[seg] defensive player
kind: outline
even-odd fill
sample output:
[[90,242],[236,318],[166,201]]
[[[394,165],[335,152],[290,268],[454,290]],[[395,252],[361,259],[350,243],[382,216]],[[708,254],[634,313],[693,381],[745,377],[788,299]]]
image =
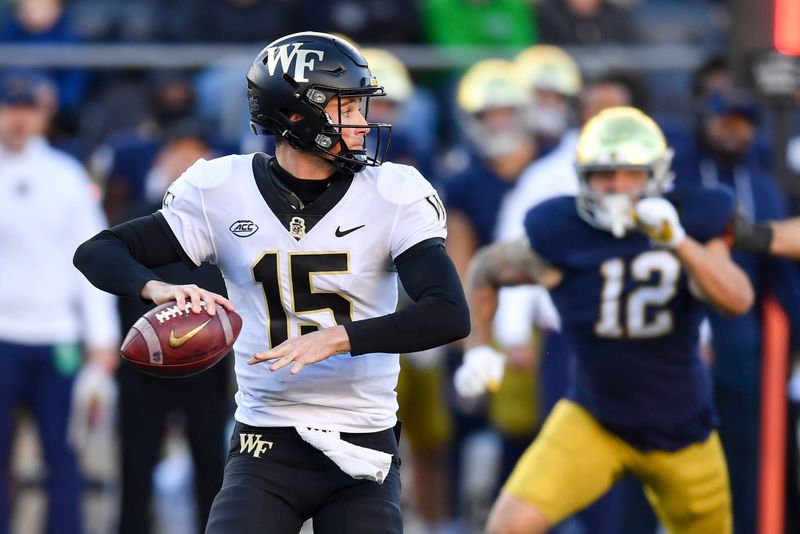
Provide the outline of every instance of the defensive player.
[[[395,387],[399,369],[398,353],[424,350],[464,337],[469,331],[468,311],[455,268],[444,250],[445,213],[435,191],[414,168],[382,162],[389,125],[366,122],[369,100],[384,93],[360,52],[345,40],[328,34],[305,32],[284,37],[268,45],[253,61],[247,75],[252,128],[257,132],[277,134],[276,155],[235,155],[207,161],[201,159],[169,188],[159,213],[118,226],[90,240],[77,250],[75,262],[93,283],[109,292],[161,303],[173,300],[199,314],[202,303],[211,315],[216,305],[237,309],[245,321],[235,347],[238,386],[236,420],[222,488],[212,508],[206,533],[295,532],[311,517],[316,533],[401,533],[399,463],[397,455]],[[190,265],[215,262],[223,273],[230,301],[195,286],[175,286],[159,281],[148,267],[182,260]],[[413,303],[396,312],[398,275]],[[367,134],[376,135],[376,142],[366,145]]]
[[461,394],[480,394],[501,378],[503,357],[488,347],[498,287],[535,282],[548,287],[579,359],[570,393],[554,408],[541,433],[520,460],[495,504],[489,519],[490,533],[541,532],[602,496],[627,470],[640,478],[662,522],[671,533],[730,533],[731,511],[725,460],[714,426],[708,367],[698,357],[698,327],[703,315],[703,300],[730,314],[743,314],[753,302],[753,291],[745,274],[732,262],[722,236],[733,209],[732,197],[726,191],[709,189],[670,192],[670,152],[656,123],[637,110],[625,107],[607,109],[589,122],[581,132],[576,155],[581,187],[578,197],[558,197],[537,206],[525,217],[526,237],[514,242],[501,242],[480,251],[471,265],[468,285],[474,332],[468,340],[469,350],[455,377]]

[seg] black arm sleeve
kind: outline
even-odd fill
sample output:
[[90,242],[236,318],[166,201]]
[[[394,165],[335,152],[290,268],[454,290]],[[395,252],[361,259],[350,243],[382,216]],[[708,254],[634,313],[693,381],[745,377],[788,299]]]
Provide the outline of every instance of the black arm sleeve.
[[446,252],[441,239],[429,239],[416,245],[396,258],[395,263],[401,282],[413,302],[407,306],[393,313],[380,317],[357,321],[344,325],[350,339],[352,356],[374,352],[404,353],[420,351],[445,344],[466,337],[470,330],[470,323],[468,307],[456,269]]
[[104,291],[125,297],[140,298],[140,290],[148,280],[161,280],[150,268],[162,266],[182,261],[192,268],[196,267],[182,248],[160,212],[114,226],[109,230],[104,230],[79,246],[74,255],[73,263],[93,285]]

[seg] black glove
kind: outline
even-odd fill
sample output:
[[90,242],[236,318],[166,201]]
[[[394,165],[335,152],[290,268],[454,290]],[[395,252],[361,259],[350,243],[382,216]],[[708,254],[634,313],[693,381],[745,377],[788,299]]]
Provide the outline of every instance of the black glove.
[[740,213],[736,213],[733,218],[731,227],[732,229],[733,247],[744,251],[762,254],[768,254],[773,237],[773,230],[769,223],[754,223],[749,220]]

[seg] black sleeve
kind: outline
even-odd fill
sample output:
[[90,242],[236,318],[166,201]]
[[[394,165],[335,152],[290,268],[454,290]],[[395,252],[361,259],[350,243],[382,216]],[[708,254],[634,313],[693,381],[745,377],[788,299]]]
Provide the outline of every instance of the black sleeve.
[[768,222],[754,223],[741,213],[736,212],[729,227],[729,231],[733,237],[733,246],[740,250],[760,254],[768,254],[770,249],[773,238],[773,231]]
[[79,246],[74,255],[73,263],[93,285],[104,291],[125,297],[140,298],[140,290],[148,280],[161,280],[150,268],[162,266],[182,261],[192,268],[196,267],[182,248],[160,212],[126,222],[101,232]]
[[445,250],[441,239],[430,239],[419,243],[396,258],[395,263],[401,282],[413,302],[407,306],[393,313],[380,317],[357,321],[344,325],[350,339],[352,356],[374,352],[405,353],[419,351],[446,344],[467,336],[470,330],[469,311],[457,271]]

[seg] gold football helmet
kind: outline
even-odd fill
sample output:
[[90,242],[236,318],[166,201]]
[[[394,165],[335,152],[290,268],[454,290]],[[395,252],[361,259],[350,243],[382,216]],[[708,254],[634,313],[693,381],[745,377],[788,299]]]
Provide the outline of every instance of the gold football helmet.
[[[650,196],[660,196],[670,188],[674,176],[670,170],[673,151],[668,147],[662,131],[652,119],[637,109],[630,107],[615,107],[604,110],[592,119],[583,127],[578,142],[575,164],[581,188],[577,200],[579,213],[587,222],[599,228],[612,231],[619,238],[635,224],[631,215],[635,202],[640,198]],[[619,169],[641,170],[647,173],[647,185],[634,196],[628,194],[600,194],[591,187],[590,180],[592,173]]]
[[535,45],[524,50],[517,55],[514,60],[514,66],[529,90],[553,91],[562,95],[570,97],[577,97],[582,87],[582,79],[579,67],[572,57],[559,47],[548,45]]
[[401,60],[391,53],[386,50],[378,48],[365,48],[361,51],[367,60],[372,73],[380,82],[383,86],[386,93],[385,99],[399,104],[407,101],[411,96],[413,92],[413,84],[409,73],[406,67]]
[[517,76],[512,64],[508,61],[497,59],[487,59],[474,64],[463,76],[457,88],[456,100],[467,136],[485,157],[499,157],[514,151],[525,141],[526,137],[522,113],[529,101],[527,92]]

